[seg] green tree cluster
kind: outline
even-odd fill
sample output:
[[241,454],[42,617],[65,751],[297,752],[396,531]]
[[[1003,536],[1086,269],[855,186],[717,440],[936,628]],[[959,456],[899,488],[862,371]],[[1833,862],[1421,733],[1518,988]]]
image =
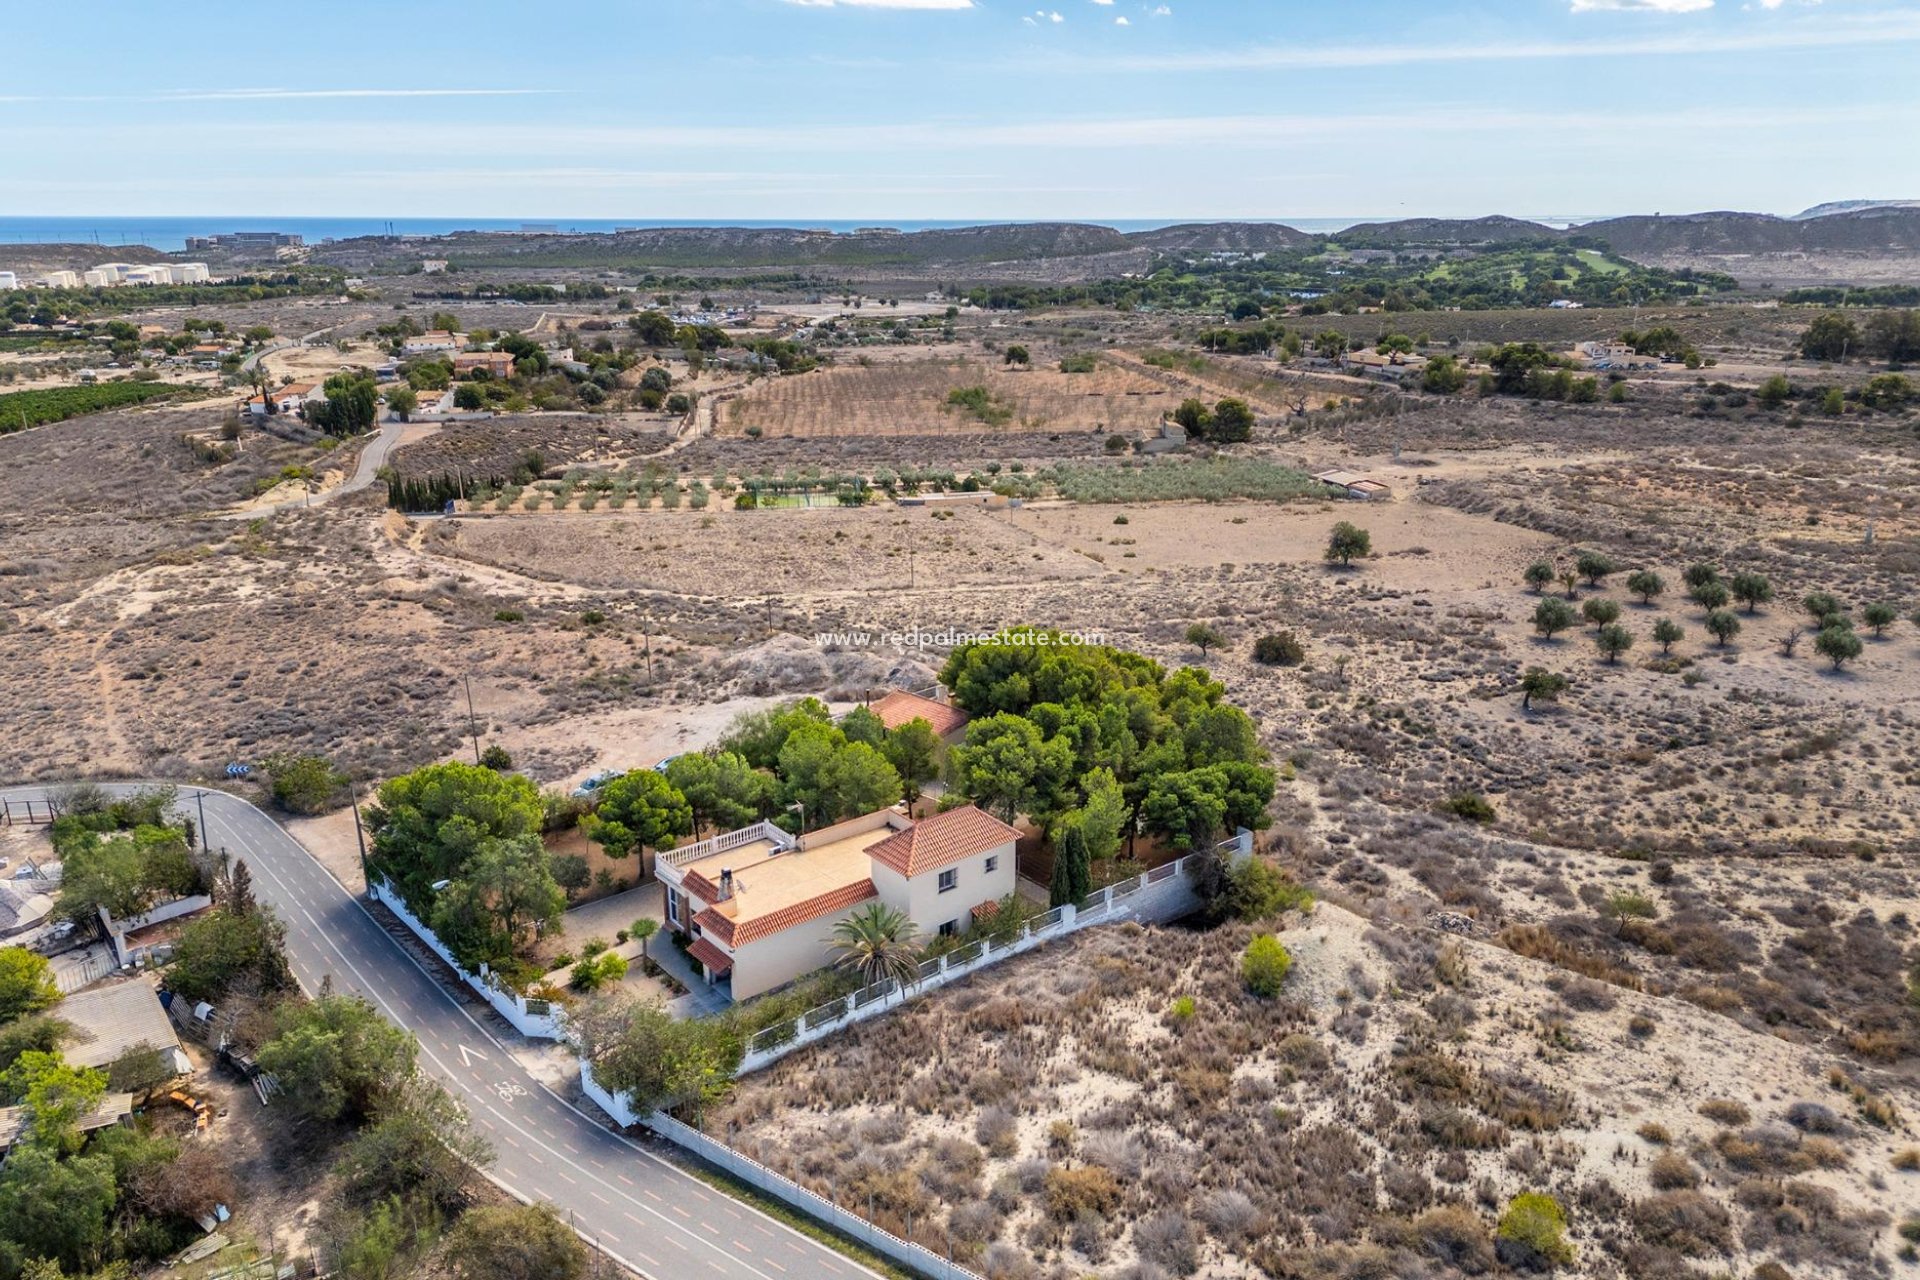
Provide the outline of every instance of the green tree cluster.
[[[1235,826],[1262,827],[1275,782],[1248,716],[1225,700],[1225,686],[1193,667],[1169,675],[1146,658],[1106,647],[1071,644],[1056,633],[1019,629],[954,649],[941,674],[956,703],[976,717],[951,755],[950,774],[956,793],[1007,819],[1025,812],[1061,838],[1067,825],[1082,824],[1095,862],[1121,831],[1147,830],[1181,849],[1198,848]],[[1125,811],[1118,828],[1111,826],[1116,810]]]

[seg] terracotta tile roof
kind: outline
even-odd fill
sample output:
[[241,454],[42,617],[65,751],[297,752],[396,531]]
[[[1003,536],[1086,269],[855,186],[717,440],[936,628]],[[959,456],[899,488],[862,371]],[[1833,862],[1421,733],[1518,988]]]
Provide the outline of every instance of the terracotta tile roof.
[[889,731],[918,718],[928,721],[937,736],[945,737],[965,726],[969,718],[966,712],[957,707],[902,690],[894,690],[870,705],[869,710],[879,717]]
[[691,894],[703,902],[710,904],[718,900],[720,895],[718,888],[713,882],[699,872],[690,870],[682,873],[681,884],[684,891]]
[[971,918],[976,922],[986,921],[997,915],[1000,909],[1000,904],[998,900],[987,900],[977,905],[971,909]]
[[733,960],[706,938],[702,937],[693,941],[687,948],[687,954],[693,959],[701,963],[715,977],[722,976],[731,971]]
[[1015,841],[1020,834],[1016,829],[971,805],[932,815],[869,849],[870,856],[876,861],[910,878]]
[[728,947],[737,948],[769,935],[778,933],[878,896],[878,892],[871,879],[863,879],[820,895],[743,921],[735,921],[711,907],[695,916],[694,921],[704,932],[712,934]]

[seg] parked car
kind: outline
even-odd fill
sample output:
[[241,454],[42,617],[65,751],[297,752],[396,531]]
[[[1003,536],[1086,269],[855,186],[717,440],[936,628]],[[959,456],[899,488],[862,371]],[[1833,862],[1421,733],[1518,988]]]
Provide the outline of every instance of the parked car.
[[661,759],[652,768],[653,771],[664,774],[669,766],[675,761],[681,757],[678,753]]
[[608,782],[622,775],[618,770],[604,770],[586,779],[573,790],[572,795],[578,798],[589,798]]

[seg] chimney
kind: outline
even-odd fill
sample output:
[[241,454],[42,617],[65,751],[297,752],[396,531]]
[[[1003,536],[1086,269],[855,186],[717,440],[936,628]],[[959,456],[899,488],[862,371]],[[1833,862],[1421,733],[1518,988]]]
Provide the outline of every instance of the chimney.
[[734,885],[734,874],[730,868],[722,868],[719,887],[721,901],[730,900],[733,895]]

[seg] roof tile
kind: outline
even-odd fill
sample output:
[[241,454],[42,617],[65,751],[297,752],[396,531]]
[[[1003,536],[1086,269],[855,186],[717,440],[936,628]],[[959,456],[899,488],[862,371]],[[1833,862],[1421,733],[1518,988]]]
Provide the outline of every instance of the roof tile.
[[737,949],[758,939],[788,929],[879,896],[872,879],[863,879],[817,896],[744,921],[735,921],[711,907],[695,916],[693,923],[728,947]]
[[875,861],[911,878],[1018,840],[1018,830],[971,805],[935,814],[873,846],[868,852]]
[[969,718],[966,712],[957,707],[902,690],[893,690],[868,707],[890,731],[916,719],[924,719],[930,724],[936,735],[944,738],[967,724]]

